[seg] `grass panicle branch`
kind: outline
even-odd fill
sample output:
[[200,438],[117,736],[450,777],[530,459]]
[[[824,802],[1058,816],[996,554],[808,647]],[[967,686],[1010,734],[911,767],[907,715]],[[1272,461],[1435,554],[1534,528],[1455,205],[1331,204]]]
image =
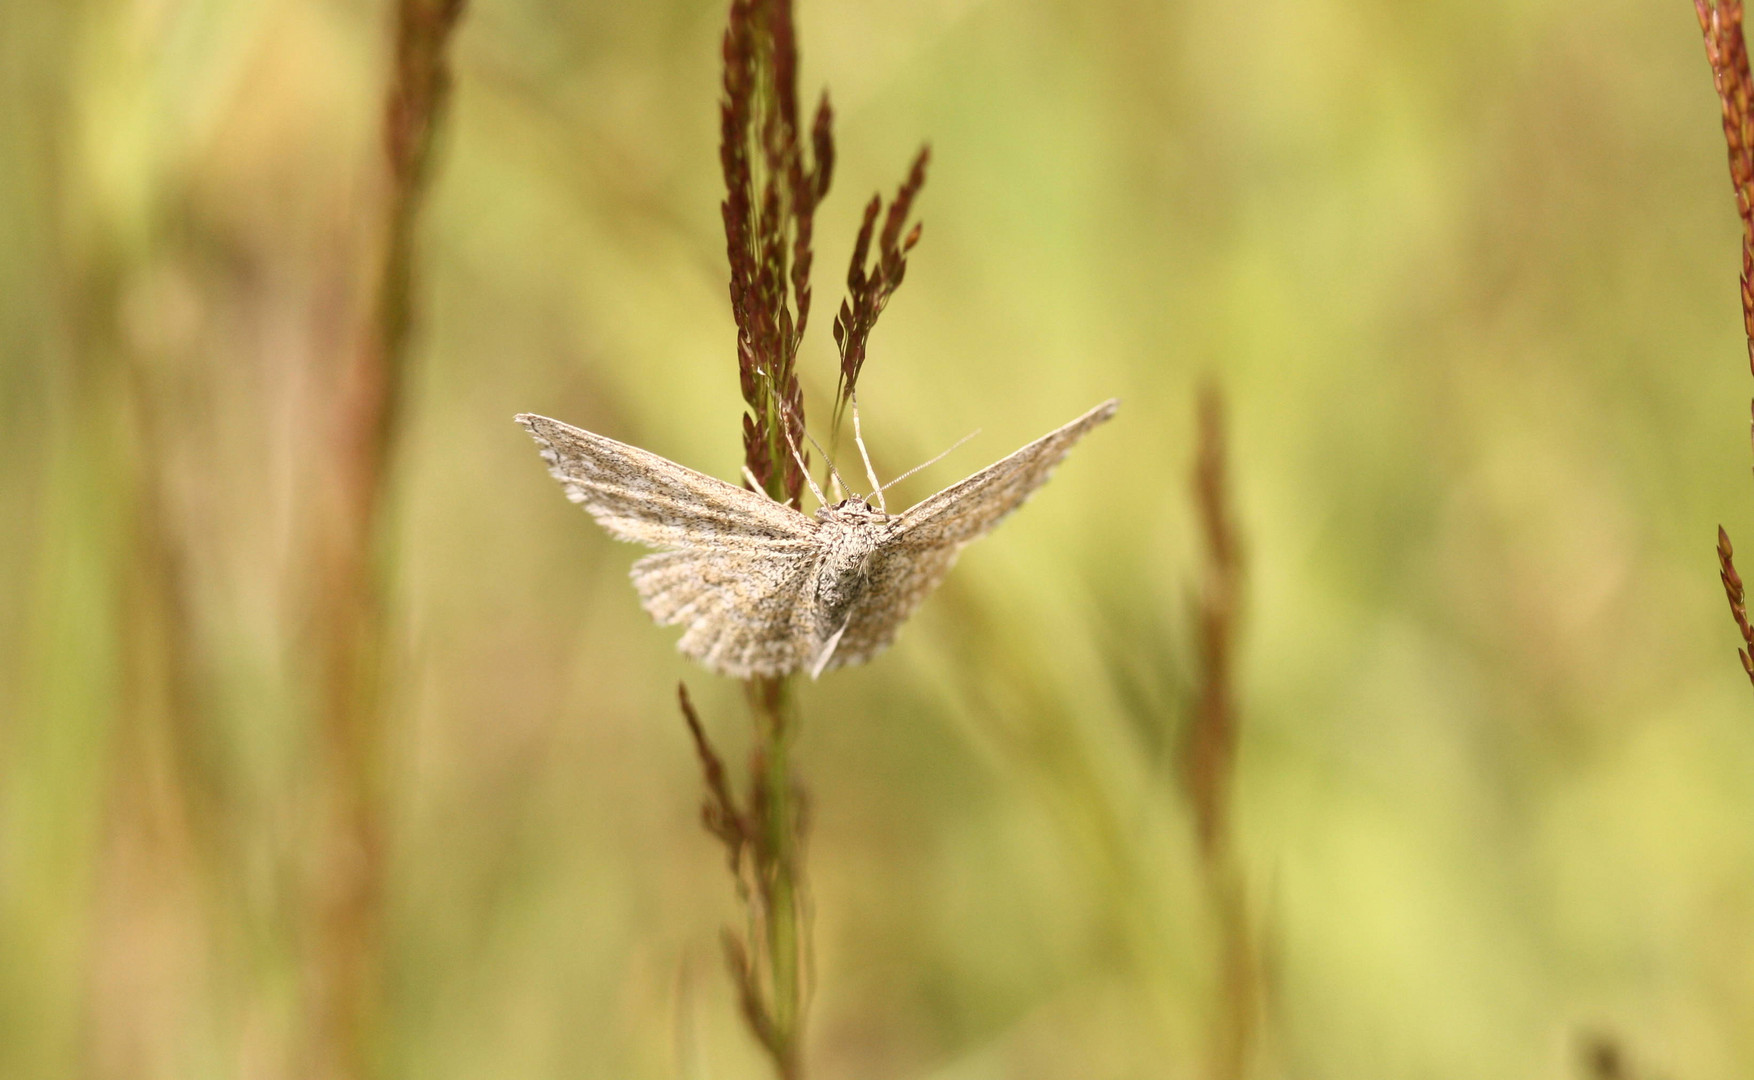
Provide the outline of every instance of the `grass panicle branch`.
[[[1754,374],[1754,87],[1744,30],[1744,9],[1741,0],[1694,0],[1714,85],[1720,99],[1723,129],[1734,198],[1743,227],[1740,294],[1751,374]],[[1733,552],[1727,532],[1719,525],[1717,549],[1721,579],[1744,644],[1737,649],[1744,669],[1754,683],[1754,634],[1750,634],[1740,578],[1733,565]],[[1749,431],[1754,442],[1754,422]]]
[[383,119],[386,185],[368,315],[343,383],[334,449],[339,501],[315,557],[320,583],[317,595],[323,718],[321,727],[328,801],[315,903],[309,1076],[361,1078],[373,1073],[371,1039],[379,1014],[385,894],[387,811],[380,788],[386,705],[380,681],[386,641],[383,506],[388,493],[413,321],[415,227],[431,174],[435,136],[445,116],[451,84],[448,48],[465,6],[461,0],[400,0],[396,10],[393,69]]
[[1186,789],[1192,809],[1208,894],[1218,919],[1221,996],[1216,1005],[1210,1073],[1215,1080],[1238,1080],[1248,1074],[1259,1018],[1260,970],[1248,917],[1244,885],[1232,848],[1230,816],[1240,718],[1234,688],[1236,651],[1239,638],[1245,579],[1244,554],[1232,508],[1223,403],[1218,391],[1209,385],[1201,393],[1198,408],[1198,446],[1192,480],[1193,495],[1205,549],[1204,573],[1193,603],[1198,665],[1184,760]]
[[684,683],[678,682],[679,705],[695,745],[708,793],[702,804],[702,823],[707,830],[725,845],[731,872],[740,878],[744,852],[750,835],[750,829],[732,794],[723,762],[710,743]]
[[742,422],[746,467],[772,498],[800,506],[805,476],[792,451],[805,445],[804,402],[794,363],[810,311],[814,210],[828,191],[833,171],[832,110],[825,92],[820,101],[805,145],[797,111],[795,29],[789,0],[733,0],[722,48],[724,62],[720,157],[727,193],[721,205],[730,267],[729,293],[737,334],[740,387],[749,411]]
[[1743,667],[1750,679],[1754,682],[1754,627],[1750,626],[1747,613],[1744,584],[1733,563],[1733,549],[1727,532],[1720,526],[1718,533],[1718,554],[1721,580],[1727,597],[1733,618],[1743,639],[1743,645],[1737,649]]
[[[834,432],[838,432],[842,415],[855,390],[865,360],[869,336],[883,310],[904,279],[907,256],[921,239],[922,223],[917,222],[902,236],[915,200],[925,182],[931,147],[922,146],[890,205],[880,234],[875,234],[877,220],[883,209],[881,195],[874,195],[866,205],[847,274],[848,295],[840,308],[832,327],[840,358],[834,413]],[[867,266],[874,233],[878,242],[876,261]]]

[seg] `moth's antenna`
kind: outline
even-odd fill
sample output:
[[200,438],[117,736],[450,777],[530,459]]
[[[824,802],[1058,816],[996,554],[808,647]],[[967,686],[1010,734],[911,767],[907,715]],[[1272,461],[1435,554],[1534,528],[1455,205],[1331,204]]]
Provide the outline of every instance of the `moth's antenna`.
[[808,467],[791,435],[788,425],[782,421],[781,429],[787,443],[805,481],[812,493],[818,500],[820,505],[829,505],[823,493],[810,474]]
[[841,490],[850,493],[851,489],[845,482],[836,469],[831,456],[828,452],[809,432],[806,427],[805,436],[809,441],[822,455],[829,468],[834,480]]
[[[843,491],[850,492],[850,488],[839,474],[829,453],[809,432],[807,426],[800,425],[803,429],[805,437],[822,455],[835,481]],[[787,428],[783,431],[803,474],[812,491],[823,506],[830,504],[811,477]],[[791,418],[796,418],[789,404],[781,401],[782,407]]]
[[872,494],[878,501],[880,511],[887,514],[886,506],[882,497],[883,488],[876,476],[871,459],[863,441],[856,395],[856,390],[850,393],[855,442],[862,458],[872,487]]
[[894,478],[883,487],[889,487],[940,461],[962,445],[980,433],[978,428],[959,440],[944,451],[927,461]]

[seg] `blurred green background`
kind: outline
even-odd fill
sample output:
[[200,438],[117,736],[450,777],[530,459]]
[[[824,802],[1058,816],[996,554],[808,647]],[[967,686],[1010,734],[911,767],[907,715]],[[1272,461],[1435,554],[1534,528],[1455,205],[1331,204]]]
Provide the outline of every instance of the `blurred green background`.
[[[1250,560],[1235,837],[1267,990],[1254,1076],[1340,1080],[1588,1076],[1579,1046],[1607,1039],[1640,1076],[1706,1080],[1754,1075],[1754,711],[1711,555],[1718,521],[1754,549],[1735,221],[1715,100],[1692,10],[1680,0],[1126,2],[1122,0],[803,0],[803,96],[831,87],[840,167],[817,223],[816,321],[800,362],[818,417],[834,382],[828,325],[863,200],[893,187],[922,138],[934,146],[922,247],[874,338],[860,404],[881,473],[894,474],[980,426],[981,437],[899,489],[913,501],[1114,394],[1124,403],[1023,513],[974,548],[881,660],[805,687],[799,766],[810,792],[816,981],[807,1052],[816,1077],[1206,1077],[1217,949],[1176,770],[1200,554],[1188,491],[1195,387],[1210,373],[1229,397],[1237,500]],[[314,768],[305,539],[326,504],[322,441],[336,369],[359,320],[386,63],[387,8],[328,0],[20,0],[0,16],[0,1077],[292,1077],[301,1018],[298,895]],[[511,414],[540,411],[731,478],[741,457],[716,158],[719,1],[474,0],[458,39],[456,101],[421,234],[420,320],[393,496],[390,985],[380,1036],[390,1075],[444,1077],[762,1077],[719,962],[718,927],[738,917],[719,850],[697,825],[698,770],[673,698],[683,676],[732,757],[748,744],[739,686],[685,665],[625,582],[631,558],[563,499]]]

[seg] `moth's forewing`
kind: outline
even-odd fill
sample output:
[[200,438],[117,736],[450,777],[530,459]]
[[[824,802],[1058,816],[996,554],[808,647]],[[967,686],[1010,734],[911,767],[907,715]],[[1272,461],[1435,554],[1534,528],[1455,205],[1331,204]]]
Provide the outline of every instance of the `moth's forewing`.
[[923,547],[965,543],[986,533],[1049,479],[1053,470],[1088,431],[1113,417],[1119,402],[1112,398],[1065,425],[1027,445],[1003,459],[915,505],[902,515],[902,525],[894,541]]
[[791,507],[626,444],[536,414],[521,414],[515,418],[537,439],[550,470],[572,500],[582,505],[616,538],[662,548],[732,545],[742,546],[808,546],[814,542],[813,522]]

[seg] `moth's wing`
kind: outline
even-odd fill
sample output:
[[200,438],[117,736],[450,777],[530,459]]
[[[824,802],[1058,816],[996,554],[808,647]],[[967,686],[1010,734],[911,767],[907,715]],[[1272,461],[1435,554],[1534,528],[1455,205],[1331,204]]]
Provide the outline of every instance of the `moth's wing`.
[[1007,457],[908,509],[889,543],[916,549],[966,544],[987,532],[1044,484],[1075,443],[1091,429],[1113,417],[1119,403],[1112,398],[1069,423],[1027,445]]
[[1089,430],[1113,416],[1118,404],[1113,398],[1057,430],[1033,442],[1004,459],[910,508],[867,564],[867,586],[824,669],[866,661],[889,645],[900,626],[930,591],[942,581],[964,545],[986,533],[1044,483],[1074,445]]
[[821,558],[819,552],[797,553],[744,548],[695,548],[661,552],[636,561],[631,575],[644,607],[659,624],[687,627],[677,647],[712,670],[731,677],[782,676],[805,665],[809,652],[813,584]]
[[536,414],[520,414],[516,418],[536,439],[550,470],[572,501],[581,504],[613,537],[667,550],[705,546],[804,551],[814,549],[815,524],[798,511],[767,497],[684,467],[660,456]]
[[797,626],[805,625],[814,593],[810,586],[821,557],[816,523],[788,506],[669,461],[657,455],[538,415],[522,414],[516,417],[540,443],[544,460],[571,500],[584,506],[612,536],[666,550],[636,561],[631,575],[646,610],[661,624],[685,626],[678,649],[714,670],[735,677],[784,674],[800,666],[807,649]]

